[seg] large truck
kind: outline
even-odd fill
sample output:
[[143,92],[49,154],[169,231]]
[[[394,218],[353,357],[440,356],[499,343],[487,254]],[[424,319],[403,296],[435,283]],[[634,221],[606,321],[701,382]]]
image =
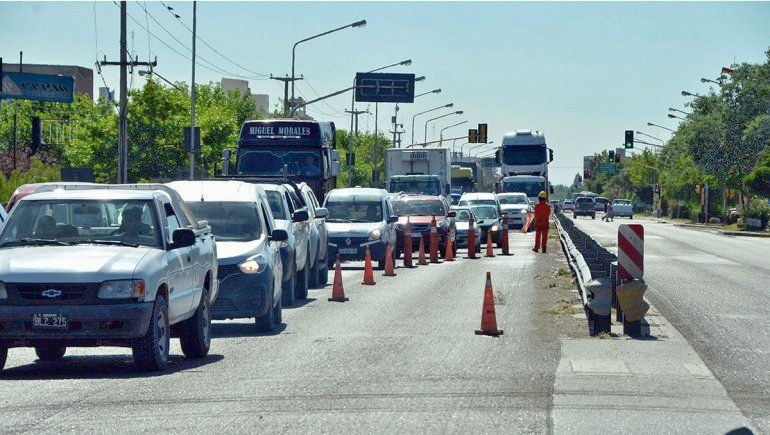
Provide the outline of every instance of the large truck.
[[526,194],[530,202],[534,205],[538,200],[538,195],[540,191],[550,192],[550,187],[546,177],[538,175],[515,175],[513,176],[507,176],[502,178],[500,184],[500,191],[506,193],[513,192]]
[[[548,181],[548,165],[553,159],[553,151],[548,147],[544,134],[537,130],[517,130],[505,133],[501,147],[498,151],[496,159],[501,166],[501,177],[499,189],[503,191],[508,191],[504,185],[504,178],[514,176],[524,176],[541,177],[542,180],[535,181],[531,180],[525,184],[530,187],[538,183],[547,194],[551,193],[550,185]],[[528,197],[532,195],[528,191]]]
[[475,162],[470,162],[456,161],[451,163],[453,166],[457,166],[461,168],[469,168],[472,172],[473,181],[474,185],[473,189],[468,191],[477,191],[483,188],[483,172],[481,166]]
[[393,193],[399,192],[420,194],[439,195],[449,198],[451,186],[451,168],[449,148],[398,149],[387,149],[386,156],[386,172],[388,183],[388,190]]
[[451,184],[453,189],[460,189],[464,192],[473,192],[476,184],[472,168],[468,167],[463,167],[453,164],[451,167]]
[[321,204],[327,192],[336,187],[336,177],[340,174],[339,153],[335,148],[336,131],[334,123],[308,120],[278,119],[245,121],[240,130],[234,174],[229,174],[230,150],[225,150],[223,154],[222,176],[278,178],[288,179],[297,183],[306,182],[312,189]]

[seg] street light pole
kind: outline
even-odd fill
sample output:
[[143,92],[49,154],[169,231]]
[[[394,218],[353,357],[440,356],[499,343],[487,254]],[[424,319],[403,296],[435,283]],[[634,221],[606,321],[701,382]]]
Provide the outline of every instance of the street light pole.
[[676,131],[669,128],[656,124],[649,122],[647,124],[648,126],[652,126],[662,128],[671,132],[675,132]]
[[[398,129],[398,119],[397,119],[399,107],[397,102],[394,109],[394,115],[392,119],[393,129],[393,146],[396,147],[396,133]],[[426,76],[422,76],[415,78],[415,82],[420,82],[425,80]],[[430,90],[430,92],[419,94],[414,97],[415,98],[424,95],[428,93],[435,92]],[[440,88],[438,91],[440,92]],[[398,145],[400,146],[400,142]]]
[[[665,143],[666,142],[661,139],[656,137],[640,131],[636,131],[636,134],[639,135],[643,135],[661,142],[661,143]],[[636,140],[635,142],[637,142]]]
[[669,106],[668,111],[673,112],[678,112],[688,116],[692,114],[691,113],[683,111],[682,110],[670,107]]
[[666,115],[669,117],[667,118],[678,119],[685,121],[687,119],[683,118],[682,118],[676,115],[668,113],[670,114]]
[[[323,36],[348,28],[364,27],[367,23],[366,20],[362,20],[343,26],[318,34],[308,37],[297,42],[293,45],[292,52],[291,82],[291,103],[292,107],[295,96],[294,89],[294,81],[296,80],[295,73],[295,55],[296,47],[300,44],[322,36]],[[288,86],[288,81],[284,83]]]
[[441,143],[440,141],[439,147],[442,147],[443,145],[443,132],[448,129],[451,128],[467,123],[467,120],[442,128],[440,131],[440,137]]
[[192,61],[191,94],[191,102],[190,125],[191,130],[190,135],[189,169],[189,179],[194,181],[195,163],[195,122],[196,118],[195,107],[195,98],[196,94],[195,89],[195,79],[196,43],[197,8],[197,1],[193,1],[193,13],[192,36]]
[[427,127],[429,122],[449,116],[457,114],[457,115],[462,114],[463,114],[463,111],[454,111],[456,112],[452,112],[436,117],[432,118],[426,121],[425,125],[424,136],[424,142],[427,142]]

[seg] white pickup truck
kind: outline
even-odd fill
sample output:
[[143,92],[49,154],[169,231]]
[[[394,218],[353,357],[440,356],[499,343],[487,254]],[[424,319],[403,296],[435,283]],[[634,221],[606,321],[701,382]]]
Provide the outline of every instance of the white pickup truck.
[[628,217],[629,219],[633,219],[633,204],[630,200],[626,199],[615,199],[612,203],[612,212],[614,217]]
[[63,358],[67,347],[86,346],[131,346],[136,365],[142,371],[163,370],[169,363],[169,338],[179,336],[183,353],[188,357],[199,358],[208,354],[210,343],[210,306],[218,293],[216,246],[208,224],[204,221],[196,221],[176,192],[163,185],[95,185],[69,188],[61,185],[44,185],[15,205],[0,234],[0,370],[4,367],[9,347],[34,347],[40,360],[57,360]]

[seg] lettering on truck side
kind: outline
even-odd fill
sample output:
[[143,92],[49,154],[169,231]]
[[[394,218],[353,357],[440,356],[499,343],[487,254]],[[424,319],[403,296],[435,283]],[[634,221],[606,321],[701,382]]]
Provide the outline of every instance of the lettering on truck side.
[[249,126],[249,135],[260,136],[270,136],[274,135],[285,136],[307,136],[311,135],[311,130],[309,127],[299,126],[279,126],[276,133],[274,126]]

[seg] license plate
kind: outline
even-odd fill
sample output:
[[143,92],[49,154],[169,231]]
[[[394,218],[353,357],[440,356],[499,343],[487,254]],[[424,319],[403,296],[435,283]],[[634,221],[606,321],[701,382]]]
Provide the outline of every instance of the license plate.
[[347,254],[356,254],[357,252],[357,248],[341,248],[337,251],[342,255]]
[[411,237],[415,238],[419,238],[421,235],[421,233],[419,232],[412,232],[411,235]]
[[59,314],[34,314],[32,320],[32,324],[34,328],[49,329],[68,329],[68,320],[66,316]]

